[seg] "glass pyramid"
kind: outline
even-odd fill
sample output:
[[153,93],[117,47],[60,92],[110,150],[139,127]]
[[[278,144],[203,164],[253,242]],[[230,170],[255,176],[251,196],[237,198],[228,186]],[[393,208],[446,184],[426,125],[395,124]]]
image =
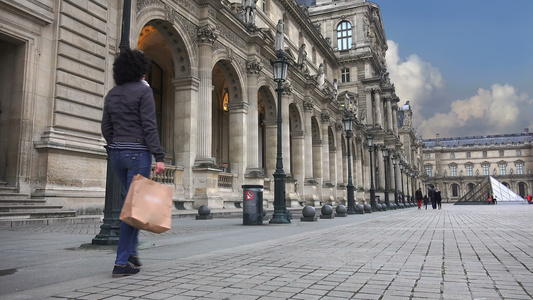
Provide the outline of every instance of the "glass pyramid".
[[466,204],[489,204],[488,197],[491,194],[491,198],[496,197],[496,204],[527,204],[527,201],[514,192],[508,188],[503,184],[491,176],[487,176],[486,178],[481,181],[478,185],[468,192],[457,202],[455,204],[459,205]]

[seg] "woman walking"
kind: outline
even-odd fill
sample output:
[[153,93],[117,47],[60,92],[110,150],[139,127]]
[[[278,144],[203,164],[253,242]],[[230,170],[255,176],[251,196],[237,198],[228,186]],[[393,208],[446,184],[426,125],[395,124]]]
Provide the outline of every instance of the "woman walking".
[[[107,143],[107,147],[110,163],[124,188],[128,191],[131,181],[136,174],[140,174],[150,179],[152,156],[156,159],[155,173],[161,174],[164,170],[164,152],[160,144],[156,122],[155,104],[152,89],[142,81],[149,68],[149,61],[140,50],[122,49],[120,54],[116,59],[113,65],[113,77],[116,84],[108,93],[105,99],[101,128],[104,137]],[[141,265],[137,253],[138,236],[139,230],[121,221],[117,254],[112,274],[113,278],[137,274]]]

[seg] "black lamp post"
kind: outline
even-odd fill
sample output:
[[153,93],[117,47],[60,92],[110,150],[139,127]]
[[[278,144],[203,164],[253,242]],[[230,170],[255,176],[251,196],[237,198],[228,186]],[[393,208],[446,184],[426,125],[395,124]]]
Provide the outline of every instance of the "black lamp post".
[[[118,243],[121,222],[119,218],[121,213],[122,201],[125,195],[125,191],[115,173],[109,162],[109,154],[106,159],[107,160],[106,183],[103,224],[100,227],[100,231],[92,240],[92,245],[117,245]],[[121,51],[129,48],[129,39],[131,12],[131,0],[124,0],[123,5],[121,39],[119,47]],[[106,151],[108,150],[106,145]]]
[[393,166],[394,176],[394,202],[398,208],[398,193],[397,182],[396,165],[396,160],[397,158],[395,154],[394,153],[391,157],[392,162]]
[[278,98],[277,127],[277,147],[276,170],[274,174],[273,173],[275,183],[274,187],[275,191],[274,196],[274,213],[272,218],[269,223],[278,224],[283,224],[290,223],[290,219],[288,217],[286,212],[285,191],[285,185],[286,175],[283,169],[282,146],[282,98],[282,91],[283,93],[282,83],[286,80],[288,67],[289,63],[286,61],[284,50],[278,50],[276,53],[277,59],[271,62],[273,69],[273,73],[274,81],[277,82],[278,86],[276,90]]
[[384,194],[385,198],[385,204],[388,210],[391,208],[389,200],[389,191],[388,172],[388,165],[389,149],[384,146],[382,148],[382,154],[384,162],[384,167],[385,187]]
[[374,168],[372,160],[372,153],[374,149],[373,146],[373,141],[374,139],[372,135],[368,135],[367,138],[368,145],[369,149],[370,159],[369,161],[370,165],[370,198],[371,210],[373,211],[377,211],[377,209],[375,199],[375,191],[373,174]]
[[402,202],[404,205],[405,207],[405,196],[404,192],[403,175],[403,171],[404,165],[403,161],[400,161],[399,164],[400,173],[401,183],[401,188]]
[[411,197],[409,193],[409,178],[411,175],[411,168],[408,167],[410,166],[406,166],[405,171],[405,178],[407,179],[407,183],[405,184],[407,187],[407,203],[411,204]]
[[344,128],[346,132],[347,145],[348,165],[348,176],[347,195],[348,205],[347,214],[356,214],[355,208],[354,193],[354,186],[352,180],[351,156],[350,145],[350,138],[352,134],[353,118],[347,108],[346,110],[345,117],[343,120],[344,124]]

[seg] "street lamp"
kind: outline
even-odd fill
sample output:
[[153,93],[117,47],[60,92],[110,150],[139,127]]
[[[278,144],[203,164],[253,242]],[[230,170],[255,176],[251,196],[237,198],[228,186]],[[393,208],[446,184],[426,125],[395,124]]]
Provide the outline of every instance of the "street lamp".
[[404,206],[405,208],[405,196],[404,192],[403,175],[403,171],[404,165],[403,161],[400,161],[399,163],[400,173],[401,183],[401,187],[402,203]]
[[[108,154],[106,158],[106,181],[104,207],[104,216],[102,225],[100,227],[100,232],[92,239],[91,243],[94,245],[117,245],[119,240],[120,226],[121,222],[119,218],[122,206],[122,201],[125,195],[125,190],[111,165],[109,161],[109,152],[107,146],[105,147]],[[130,48],[129,44],[131,16],[131,0],[124,0],[123,5],[122,25],[121,32],[121,38],[119,46],[120,51]]]
[[396,154],[393,154],[391,157],[392,162],[393,166],[394,176],[394,203],[396,204],[397,208],[399,208],[398,201],[398,196],[397,181],[396,166],[397,158]]
[[387,175],[388,175],[387,171],[388,167],[388,163],[389,149],[384,146],[382,148],[382,154],[384,163],[384,167],[385,187],[385,192],[384,190],[385,196],[385,204],[388,210],[389,208],[390,210],[389,195],[389,190],[388,179]]
[[369,149],[370,159],[369,161],[370,165],[370,198],[371,210],[373,211],[377,211],[377,209],[375,201],[375,192],[373,174],[373,164],[372,159],[373,145],[373,141],[374,139],[372,135],[368,135],[367,138],[368,145]]
[[273,79],[278,85],[276,90],[278,98],[277,127],[277,146],[276,169],[275,173],[273,174],[274,178],[274,213],[272,218],[269,223],[280,224],[291,223],[286,213],[285,190],[285,185],[286,175],[283,169],[282,152],[282,103],[281,105],[283,91],[282,84],[286,79],[287,75],[288,63],[285,57],[285,54],[283,50],[278,50],[276,53],[277,60],[271,62],[273,69]]
[[409,207],[411,202],[410,200],[409,185],[410,170],[410,167],[408,166],[406,166],[406,180],[407,196],[407,203],[409,203]]
[[354,193],[354,186],[352,180],[351,158],[350,145],[350,138],[352,134],[353,119],[350,113],[346,107],[345,117],[343,120],[344,124],[344,128],[346,132],[347,145],[348,165],[348,182],[347,189],[348,205],[347,214],[356,214],[355,208]]

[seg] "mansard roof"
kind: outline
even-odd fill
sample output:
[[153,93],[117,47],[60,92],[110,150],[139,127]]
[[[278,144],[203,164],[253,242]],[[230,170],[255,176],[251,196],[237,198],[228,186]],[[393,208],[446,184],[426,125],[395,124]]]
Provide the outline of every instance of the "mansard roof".
[[481,145],[479,146],[494,145],[509,144],[532,143],[532,134],[528,133],[519,133],[517,134],[489,135],[483,136],[478,136],[456,137],[447,138],[423,139],[424,147],[429,148],[437,146],[446,147],[471,146]]

